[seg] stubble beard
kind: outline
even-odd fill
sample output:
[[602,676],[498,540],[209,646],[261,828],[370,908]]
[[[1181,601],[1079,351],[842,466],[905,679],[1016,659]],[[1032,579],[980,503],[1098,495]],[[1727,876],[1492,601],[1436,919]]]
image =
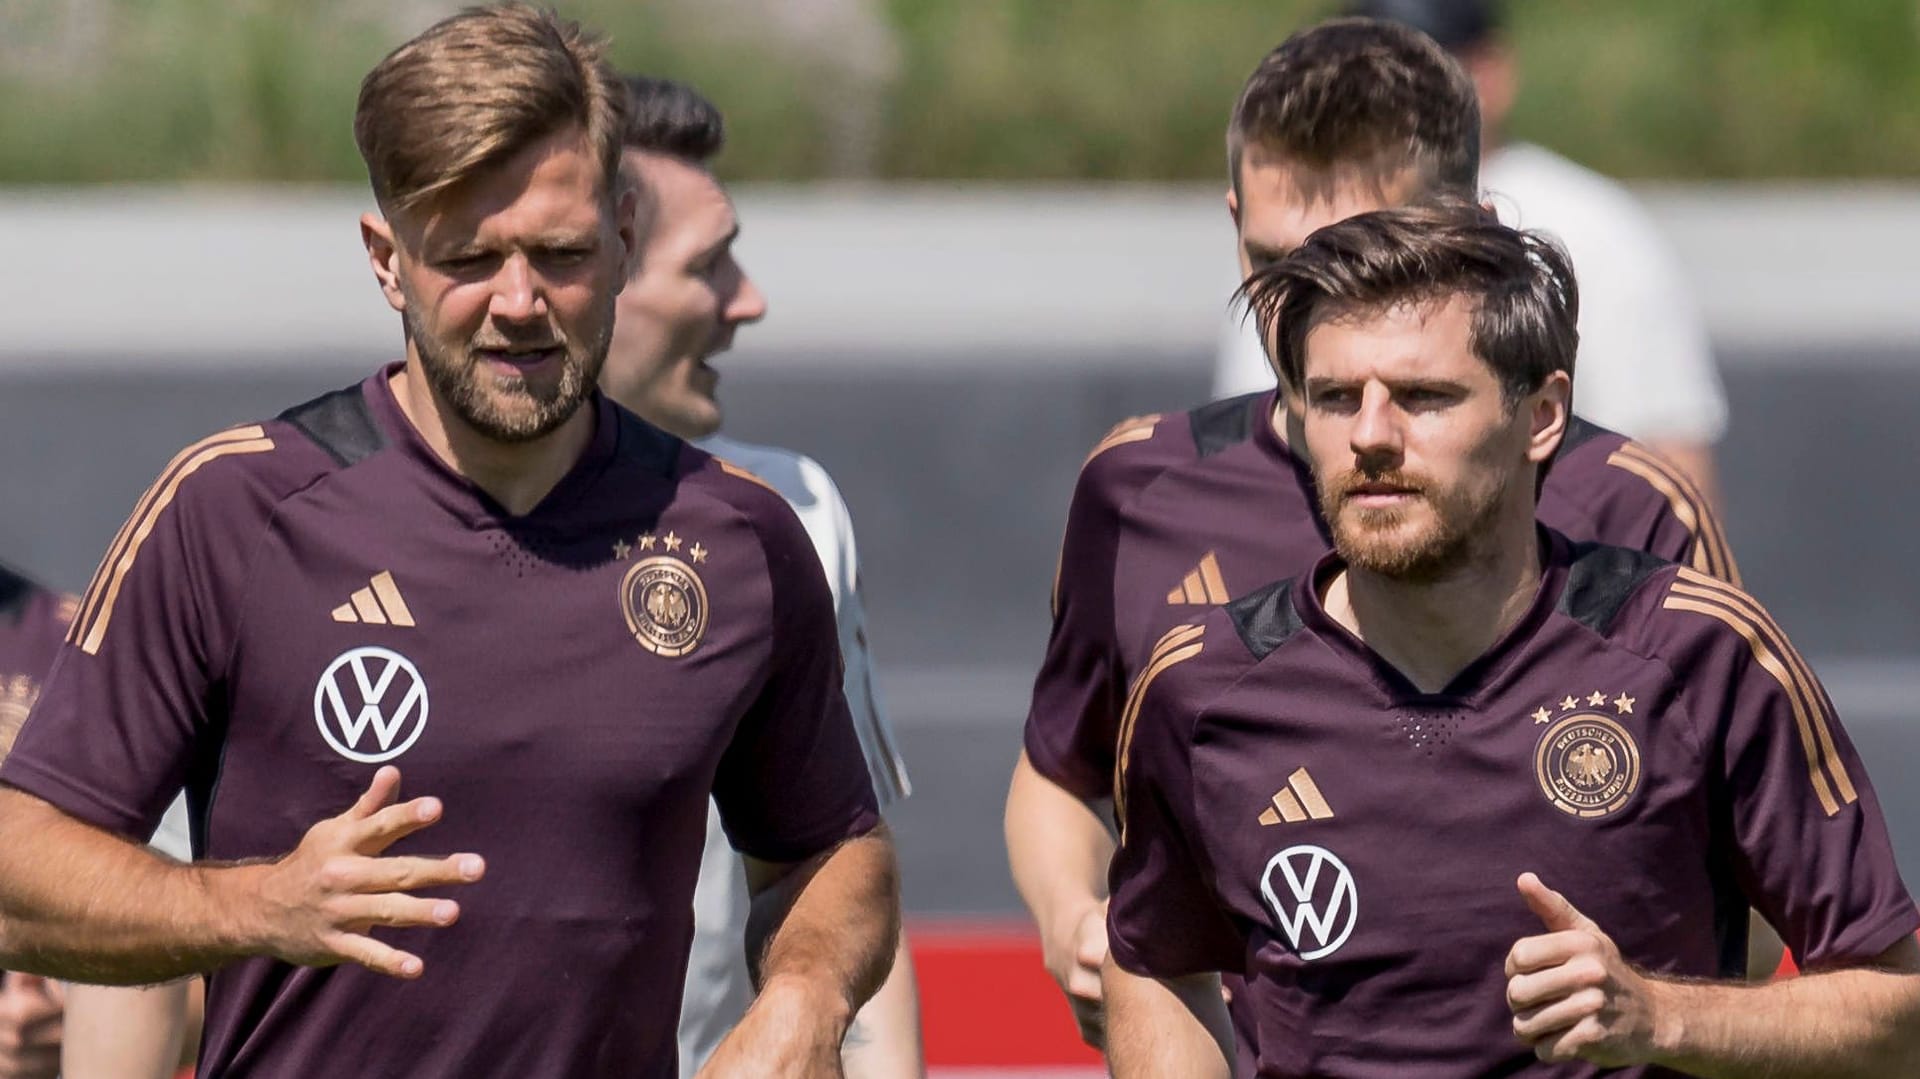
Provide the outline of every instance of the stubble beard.
[[470,342],[450,347],[417,321],[418,304],[409,296],[402,313],[407,332],[436,395],[468,426],[488,440],[511,444],[530,442],[546,436],[564,425],[592,395],[611,344],[615,296],[609,293],[586,326],[592,336],[582,339],[560,335],[563,358],[559,377],[548,383],[530,380],[519,374],[494,375],[483,371]]
[[[1475,560],[1486,541],[1503,499],[1504,488],[1494,488],[1483,498],[1467,494],[1436,494],[1429,482],[1396,473],[1389,477],[1348,471],[1319,486],[1322,516],[1328,523],[1336,552],[1348,566],[1407,584],[1426,584],[1451,576],[1461,567]],[[1406,530],[1413,516],[1407,509],[1358,507],[1347,504],[1349,490],[1365,480],[1382,480],[1413,487],[1430,512],[1429,523],[1408,535]]]

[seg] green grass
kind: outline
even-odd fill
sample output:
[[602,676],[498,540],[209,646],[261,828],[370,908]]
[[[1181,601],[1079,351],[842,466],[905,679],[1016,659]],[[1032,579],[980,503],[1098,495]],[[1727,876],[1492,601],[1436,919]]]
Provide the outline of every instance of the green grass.
[[[901,59],[893,80],[871,94],[871,152],[836,153],[832,81],[820,66],[747,17],[718,18],[699,0],[561,0],[560,8],[610,32],[619,64],[689,79],[725,108],[735,137],[722,168],[737,179],[808,179],[844,174],[913,179],[1205,181],[1221,173],[1224,116],[1244,75],[1272,44],[1328,6],[1314,0],[886,0]],[[1727,178],[1920,177],[1920,6],[1906,0],[1510,0],[1525,84],[1513,129],[1607,171],[1634,177]],[[278,0],[14,0],[0,7],[0,182],[355,180],[361,175],[349,128],[359,76],[407,32],[388,11],[408,5],[358,0],[323,5]],[[97,33],[81,48],[60,49],[71,3],[95,13]]]

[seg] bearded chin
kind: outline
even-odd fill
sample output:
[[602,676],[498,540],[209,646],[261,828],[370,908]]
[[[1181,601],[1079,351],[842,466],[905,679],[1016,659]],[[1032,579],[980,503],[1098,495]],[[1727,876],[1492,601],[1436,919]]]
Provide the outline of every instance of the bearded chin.
[[1323,515],[1329,523],[1335,551],[1348,566],[1407,584],[1426,584],[1446,578],[1474,559],[1501,502],[1501,491],[1495,489],[1483,500],[1434,498],[1430,492],[1422,497],[1432,512],[1424,526],[1410,526],[1415,515],[1401,509],[1380,509],[1349,506],[1338,494],[1322,493]]
[[482,371],[477,362],[441,341],[415,320],[416,305],[408,303],[402,313],[407,332],[435,394],[468,426],[491,441],[510,443],[532,442],[555,431],[574,415],[592,393],[610,346],[614,300],[609,296],[603,312],[596,312],[590,339],[568,339],[559,378],[543,385],[515,375],[492,376]]

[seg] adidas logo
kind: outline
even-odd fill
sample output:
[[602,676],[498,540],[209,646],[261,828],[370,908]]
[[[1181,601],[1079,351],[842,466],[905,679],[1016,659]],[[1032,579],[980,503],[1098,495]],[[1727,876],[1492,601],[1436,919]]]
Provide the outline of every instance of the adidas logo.
[[332,621],[342,623],[364,623],[378,625],[390,624],[401,627],[413,627],[416,623],[390,571],[382,571],[371,579],[369,585],[354,592],[349,602],[331,610]]
[[1290,775],[1286,786],[1272,796],[1271,806],[1263,811],[1258,819],[1261,826],[1272,826],[1282,822],[1297,823],[1310,819],[1315,820],[1329,819],[1335,815],[1303,766]]
[[1167,596],[1167,604],[1172,605],[1217,605],[1226,603],[1232,598],[1227,591],[1215,554],[1209,551],[1194,569],[1187,573],[1181,586],[1173,589]]

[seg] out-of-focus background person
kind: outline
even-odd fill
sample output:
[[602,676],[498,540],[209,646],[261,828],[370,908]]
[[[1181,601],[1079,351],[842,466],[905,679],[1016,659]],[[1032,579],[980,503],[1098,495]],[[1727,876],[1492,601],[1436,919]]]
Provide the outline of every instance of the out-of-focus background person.
[[[1502,0],[1360,0],[1345,9],[1351,14],[1403,22],[1429,35],[1459,59],[1474,81],[1482,109],[1482,185],[1487,197],[1510,225],[1549,231],[1572,253],[1581,281],[1580,347],[1576,376],[1576,402],[1582,416],[1647,444],[1689,474],[1710,495],[1714,488],[1714,446],[1727,427],[1727,406],[1705,326],[1676,256],[1638,201],[1622,185],[1539,144],[1512,138],[1509,120],[1522,88],[1518,58],[1505,32]],[[1224,397],[1267,387],[1274,381],[1264,353],[1247,323],[1234,319],[1223,342],[1215,373],[1215,395]]]
[[[727,114],[730,149],[715,165],[747,226],[737,249],[778,309],[725,357],[728,436],[803,449],[830,473],[858,523],[868,629],[884,659],[874,676],[913,772],[914,795],[892,811],[931,1074],[1099,1073],[1045,969],[1007,872],[997,816],[1037,660],[1069,493],[1086,450],[1124,416],[1206,402],[1234,276],[1220,173],[1223,125],[1245,74],[1283,37],[1346,6],[1343,0],[804,0],[558,0],[561,12],[608,31],[618,67],[694,83]],[[137,494],[182,443],[334,387],[392,355],[391,313],[368,289],[354,219],[371,205],[349,131],[358,72],[462,1],[25,0],[0,9],[0,244],[14,257],[0,261],[0,553],[54,589],[81,588]],[[1506,5],[1499,38],[1519,75],[1503,138],[1552,150],[1621,184],[1645,211],[1697,307],[1725,393],[1728,423],[1714,450],[1727,530],[1745,581],[1807,656],[1870,761],[1920,762],[1920,579],[1907,546],[1920,503],[1871,480],[1912,460],[1910,402],[1920,396],[1920,268],[1907,255],[1920,244],[1920,8],[1903,0],[1791,0],[1749,5],[1534,0]],[[1880,792],[1909,878],[1920,874],[1920,793],[1889,782]]]

